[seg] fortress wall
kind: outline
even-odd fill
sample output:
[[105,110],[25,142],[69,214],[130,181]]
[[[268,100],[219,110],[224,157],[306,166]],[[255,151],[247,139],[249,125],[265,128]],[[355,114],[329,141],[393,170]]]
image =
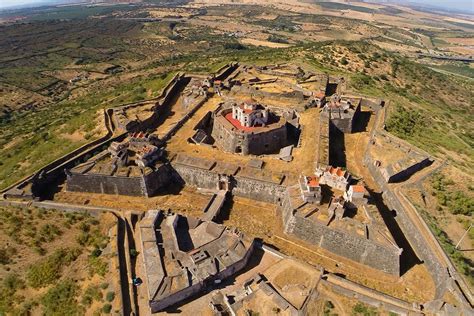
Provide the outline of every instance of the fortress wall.
[[350,118],[338,119],[331,118],[330,120],[330,124],[339,130],[344,133],[351,133],[352,131],[352,121]]
[[172,305],[190,298],[200,293],[205,290],[207,285],[218,279],[221,280],[228,278],[246,267],[251,257],[255,248],[255,242],[253,241],[251,245],[247,251],[246,255],[240,260],[227,267],[215,275],[209,277],[189,287],[183,289],[159,300],[154,300],[149,302],[150,307],[152,313],[156,313]]
[[383,104],[384,104],[384,100],[380,99],[369,99],[365,97],[363,97],[362,96],[360,105],[365,107],[369,107],[372,111],[377,111],[382,108]]
[[140,122],[133,120],[129,122],[126,126],[127,131],[131,132],[140,131],[144,131],[148,129],[155,129],[160,116],[171,104],[170,104],[173,100],[179,93],[189,82],[191,78],[183,75],[177,74],[170,82],[167,87],[163,91],[163,93],[154,109],[154,113],[146,119]]
[[142,184],[146,198],[154,195],[161,189],[167,185],[171,182],[171,171],[169,165],[160,165],[158,169],[144,176]]
[[195,284],[163,298],[159,300],[153,300],[149,302],[150,308],[152,313],[156,313],[170,306],[183,301],[187,299],[200,293],[205,287],[203,281]]
[[329,165],[329,157],[330,135],[330,122],[328,116],[320,115],[320,129],[315,131],[318,133],[314,136],[318,138],[318,154],[316,158],[315,165],[315,169],[320,167],[324,168]]
[[248,147],[248,153],[256,155],[264,154],[269,153],[278,153],[281,148],[287,146],[288,144],[287,127],[284,125],[280,127],[272,130],[271,130],[254,134],[248,134],[246,135]]
[[203,116],[195,126],[193,129],[194,130],[203,129],[204,131],[207,127],[211,126],[212,114],[212,112],[210,111]]
[[[234,152],[238,144],[238,139],[240,135],[237,135],[237,133],[233,132],[229,129],[225,128],[223,120],[226,118],[223,117],[215,117],[211,135],[214,138],[216,145],[226,152]],[[242,136],[242,143],[243,141],[243,134]],[[240,146],[244,147],[243,144]]]
[[442,265],[417,228],[407,214],[407,212],[400,201],[387,185],[382,175],[374,164],[370,157],[366,157],[365,161],[368,168],[377,183],[381,188],[383,192],[383,198],[389,208],[396,211],[395,219],[399,225],[410,244],[419,258],[427,265],[436,286],[436,295],[440,294],[446,286],[448,276],[446,267]]
[[176,177],[179,177],[179,180],[185,182],[187,185],[196,186],[200,188],[211,189],[217,189],[219,180],[219,174],[203,169],[180,164],[175,162],[172,166],[177,173]]
[[301,239],[316,245],[333,253],[350,259],[354,261],[393,275],[400,275],[400,255],[397,247],[384,246],[373,241],[360,237],[335,229],[330,228],[315,221],[298,216],[294,216],[290,219],[293,223],[289,227],[288,233],[292,234]]
[[288,233],[289,231],[293,231],[293,226],[294,222],[292,221],[291,220],[293,216],[293,209],[290,197],[288,190],[282,195],[280,203],[280,210],[282,218],[285,233]]
[[101,175],[71,173],[68,177],[66,184],[66,190],[72,192],[84,192],[121,195],[140,196],[145,195],[142,185],[142,177],[124,177]]
[[227,78],[233,72],[239,67],[239,64],[236,62],[225,65],[216,72],[215,77],[216,80],[223,80]]
[[396,182],[400,182],[408,178],[415,173],[423,169],[431,164],[432,162],[427,156],[426,158],[422,160],[395,174],[390,176],[386,181],[390,183]]
[[295,102],[295,109],[299,111],[305,111],[305,99],[304,95],[301,91],[297,91],[282,93],[274,93],[255,89],[251,86],[240,86],[234,85],[231,90],[233,93],[251,95],[257,98],[262,98],[276,100],[286,99],[286,101]]
[[272,203],[278,203],[282,197],[286,189],[286,187],[274,183],[238,176],[234,176],[233,188],[232,189],[232,194],[250,199]]
[[195,99],[196,103],[191,110],[178,121],[163,137],[162,139],[163,141],[167,141],[188,121],[190,117],[192,117],[197,110],[208,100],[208,95],[206,95]]
[[[233,176],[231,180],[231,186],[232,194],[238,196],[271,203],[278,203],[285,191],[286,187],[270,182],[238,176]],[[175,163],[172,167],[175,169],[182,181],[189,185],[207,189],[217,189],[219,181],[219,175],[212,171]]]

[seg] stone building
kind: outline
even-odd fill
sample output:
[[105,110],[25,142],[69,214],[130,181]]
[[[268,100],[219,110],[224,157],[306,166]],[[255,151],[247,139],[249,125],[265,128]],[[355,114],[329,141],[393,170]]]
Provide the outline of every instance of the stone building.
[[342,191],[346,191],[347,186],[348,186],[351,179],[351,175],[347,171],[342,169],[343,168],[337,167],[328,166],[324,169],[319,169],[315,174],[320,177],[320,184],[325,184],[332,188]]
[[345,192],[345,196],[346,200],[352,202],[363,201],[365,197],[366,191],[363,185],[350,185],[348,190]]
[[232,107],[232,119],[238,121],[242,127],[248,127],[265,126],[269,119],[269,110],[259,105],[256,101],[252,99],[248,99],[238,106],[235,103]]
[[344,217],[346,208],[346,204],[344,198],[341,196],[337,197],[332,197],[328,207],[328,214],[329,220],[335,218],[336,220],[340,220]]
[[352,133],[353,129],[353,124],[357,116],[360,111],[360,107],[361,99],[359,98],[340,97],[339,95],[335,94],[330,99],[324,106],[322,114],[329,117],[331,123],[339,130],[344,133]]
[[152,313],[161,311],[172,305],[183,301],[202,292],[210,285],[218,283],[240,271],[246,267],[255,247],[255,242],[246,238],[238,231],[212,222],[161,211],[148,211],[145,218],[139,223],[139,239],[141,250],[139,259],[144,268],[149,305]]
[[233,104],[229,107],[220,107],[214,114],[213,121],[212,135],[217,146],[225,151],[233,153],[239,153],[245,155],[277,154],[280,149],[288,145],[288,131],[286,119],[280,116],[253,100],[248,100],[240,104]]
[[321,187],[319,183],[319,178],[315,176],[302,176],[300,179],[300,185],[302,196],[304,202],[312,203],[321,204],[322,195],[321,191]]

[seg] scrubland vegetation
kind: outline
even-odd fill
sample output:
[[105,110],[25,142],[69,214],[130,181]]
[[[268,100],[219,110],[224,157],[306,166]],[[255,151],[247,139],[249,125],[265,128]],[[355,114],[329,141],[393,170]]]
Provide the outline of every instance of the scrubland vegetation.
[[73,315],[82,314],[91,308],[93,302],[96,309],[115,300],[115,293],[111,291],[105,277],[108,270],[109,254],[104,254],[109,241],[98,220],[85,213],[65,213],[58,211],[35,209],[22,209],[1,207],[0,212],[0,235],[2,246],[0,253],[0,315],[22,315],[40,311],[45,315]]

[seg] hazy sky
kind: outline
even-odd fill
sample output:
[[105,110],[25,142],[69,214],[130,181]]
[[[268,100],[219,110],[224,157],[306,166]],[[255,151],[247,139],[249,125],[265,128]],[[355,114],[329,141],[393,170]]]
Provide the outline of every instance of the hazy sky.
[[[474,0],[404,0],[405,2],[407,1],[415,3],[436,5],[437,6],[465,10],[469,12],[474,12]],[[0,0],[0,8],[15,6],[20,5],[33,4],[53,2],[61,2],[56,0]]]
[[50,2],[52,1],[38,0],[0,0],[0,8],[15,6],[20,5],[24,5],[35,4],[43,2]]

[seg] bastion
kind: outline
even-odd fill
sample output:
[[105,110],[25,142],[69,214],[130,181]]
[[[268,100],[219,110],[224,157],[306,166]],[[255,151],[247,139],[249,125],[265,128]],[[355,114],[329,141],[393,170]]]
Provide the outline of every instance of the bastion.
[[249,261],[255,247],[255,241],[247,239],[237,229],[231,229],[213,222],[178,215],[170,212],[156,211],[148,211],[139,226],[139,237],[141,249],[141,263],[144,267],[148,299],[152,314],[158,312],[172,305],[183,301],[203,291],[207,286],[220,282],[245,268]]

